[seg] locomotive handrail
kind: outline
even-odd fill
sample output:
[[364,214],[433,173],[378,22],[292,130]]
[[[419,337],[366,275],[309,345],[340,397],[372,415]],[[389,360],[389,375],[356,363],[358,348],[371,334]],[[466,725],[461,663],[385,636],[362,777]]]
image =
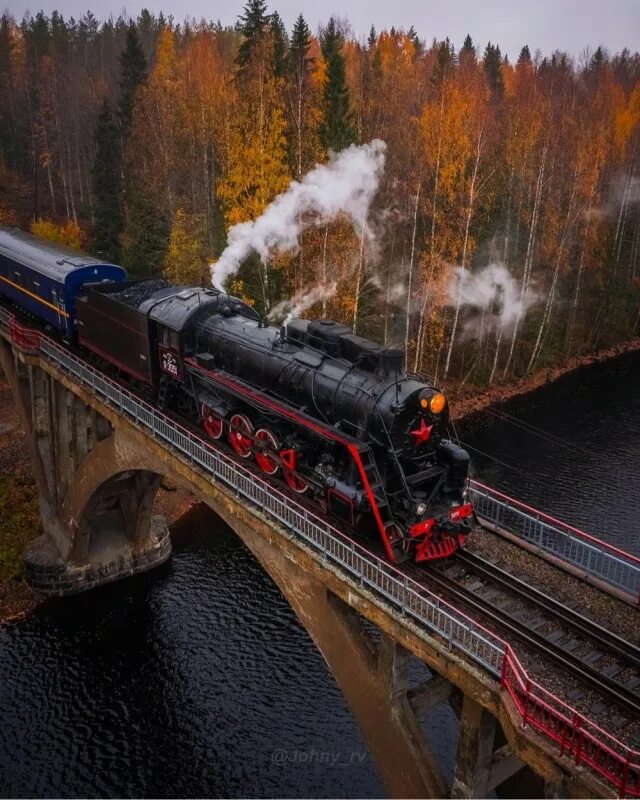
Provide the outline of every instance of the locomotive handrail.
[[[448,647],[465,654],[500,680],[501,685],[511,698],[525,725],[533,727],[558,745],[561,755],[571,756],[576,764],[586,764],[615,786],[620,796],[640,797],[640,753],[630,748],[579,714],[530,678],[507,643],[471,618],[340,532],[331,525],[216,449],[182,425],[139,398],[126,388],[101,373],[48,337],[39,335],[39,352],[62,370],[90,388],[107,402],[113,404],[135,424],[166,444],[179,456],[186,456],[192,463],[254,503],[262,513],[281,523],[364,586],[374,590],[404,616],[409,616],[444,639]],[[11,315],[0,307],[0,324],[9,329]],[[20,341],[13,341],[20,348]]]
[[471,480],[469,488],[478,517],[502,528],[572,566],[620,591],[640,605],[640,559],[579,529],[475,480]]

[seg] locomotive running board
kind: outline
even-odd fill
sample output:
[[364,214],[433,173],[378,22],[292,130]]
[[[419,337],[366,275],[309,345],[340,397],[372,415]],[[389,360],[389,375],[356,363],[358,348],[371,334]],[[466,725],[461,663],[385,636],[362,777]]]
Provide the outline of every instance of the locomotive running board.
[[[367,468],[375,470],[384,503],[383,507],[390,508],[370,447],[350,437],[338,433],[332,428],[319,422],[303,412],[291,410],[249,384],[235,377],[231,377],[217,370],[208,369],[202,366],[193,358],[184,359],[187,371],[194,373],[199,378],[212,384],[218,388],[234,391],[244,396],[250,404],[265,409],[265,408],[281,417],[302,425],[322,437],[342,445],[348,450],[356,465],[389,560],[394,563],[399,560],[395,553],[386,531],[380,508],[367,474]],[[363,456],[370,462],[365,468]]]

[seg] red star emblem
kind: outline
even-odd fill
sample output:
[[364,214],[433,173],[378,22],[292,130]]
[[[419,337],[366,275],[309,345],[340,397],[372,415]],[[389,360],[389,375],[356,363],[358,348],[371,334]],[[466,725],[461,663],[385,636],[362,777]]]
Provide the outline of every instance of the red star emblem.
[[417,429],[410,431],[410,435],[414,437],[414,443],[416,447],[428,441],[432,430],[433,425],[426,426],[424,418],[420,420],[420,425]]

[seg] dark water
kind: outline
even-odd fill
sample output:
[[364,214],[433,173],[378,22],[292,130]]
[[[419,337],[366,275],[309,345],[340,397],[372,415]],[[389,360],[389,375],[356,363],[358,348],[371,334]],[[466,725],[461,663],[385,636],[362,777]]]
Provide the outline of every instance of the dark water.
[[[356,726],[325,663],[276,588],[232,533],[212,515],[197,515],[175,536],[173,561],[162,570],[79,597],[52,603],[25,621],[0,628],[0,796],[268,796],[373,797],[384,792]],[[637,552],[637,522],[640,464],[640,358],[634,357],[572,376],[531,397],[509,404],[503,410],[551,435],[542,438],[488,414],[460,432],[466,441],[510,466],[476,455],[477,477]],[[426,720],[429,738],[450,774],[457,727],[451,711],[443,707]],[[560,437],[574,446],[560,445],[554,437]]]
[[[0,628],[0,796],[260,796],[375,797],[384,793],[373,765],[342,696],[321,656],[272,582],[231,531],[205,508],[191,517],[188,529],[176,533],[173,562],[158,571],[78,597],[54,602],[25,621]],[[429,719],[435,746],[450,772],[456,727],[451,710],[442,708]]]
[[609,362],[581,369],[534,393],[503,405],[495,414],[484,413],[459,429],[460,437],[471,445],[476,478],[640,556],[640,354],[630,354]]

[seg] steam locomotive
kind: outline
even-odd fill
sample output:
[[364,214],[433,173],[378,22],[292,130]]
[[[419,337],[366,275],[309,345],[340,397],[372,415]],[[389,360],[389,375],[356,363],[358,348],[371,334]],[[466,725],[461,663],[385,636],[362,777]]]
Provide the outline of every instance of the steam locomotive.
[[253,459],[266,478],[298,495],[359,534],[379,537],[391,562],[410,558],[418,562],[447,557],[464,543],[474,513],[466,494],[469,454],[448,437],[449,412],[446,398],[438,389],[405,372],[402,351],[383,347],[333,320],[294,320],[278,328],[264,322],[250,305],[224,292],[193,286],[177,286],[161,280],[126,281],[123,268],[36,239],[26,234],[0,227],[0,295],[65,337],[70,346],[83,348],[119,370],[160,405],[200,423],[209,438],[231,449],[239,459]]

